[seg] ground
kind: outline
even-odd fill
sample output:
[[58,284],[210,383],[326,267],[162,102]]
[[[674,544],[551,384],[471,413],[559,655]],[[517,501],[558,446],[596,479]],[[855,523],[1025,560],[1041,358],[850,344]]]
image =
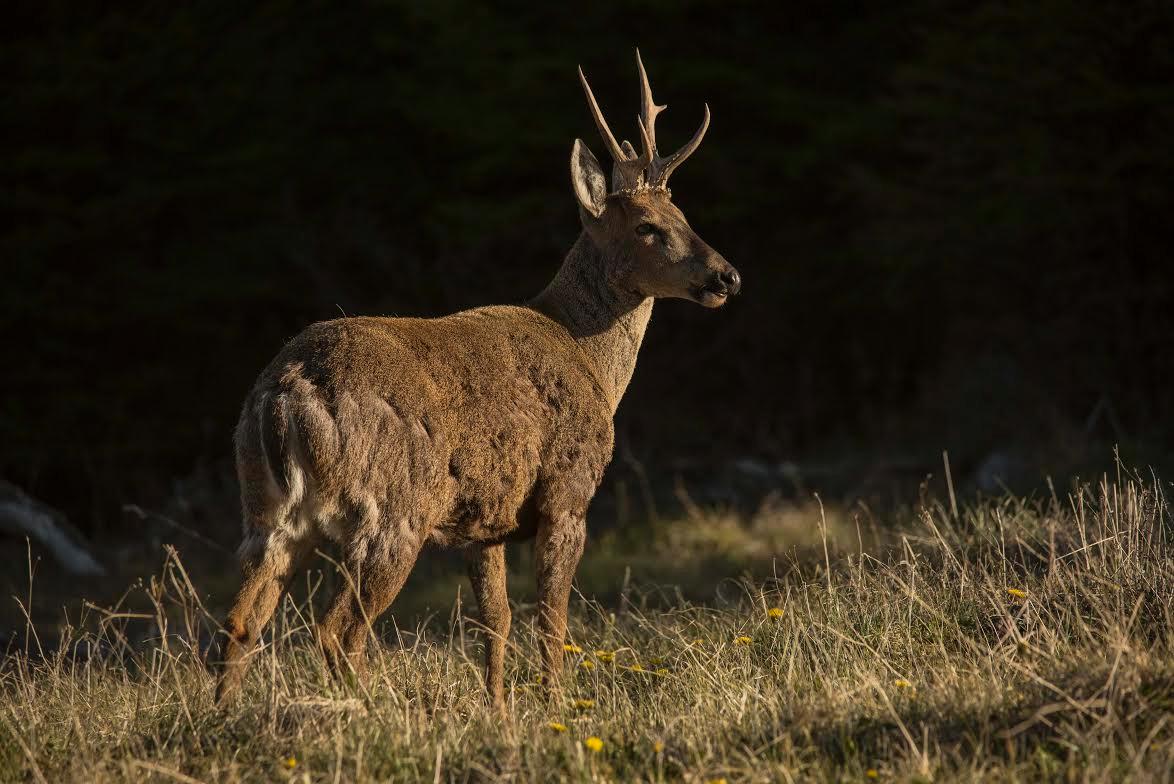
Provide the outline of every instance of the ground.
[[448,598],[449,612],[410,625],[387,618],[373,630],[383,642],[367,684],[332,682],[307,632],[323,588],[290,597],[257,656],[240,702],[217,710],[199,649],[218,619],[178,554],[120,603],[45,632],[55,643],[40,651],[34,628],[11,648],[3,663],[0,723],[0,779],[17,781],[690,781],[1168,781],[1174,773],[1173,526],[1162,482],[1121,475],[1059,494],[924,503],[877,519],[865,508],[770,504],[751,516],[696,508],[683,517],[594,538],[579,574],[562,691],[548,698],[535,680],[538,669],[524,547],[512,554],[515,621],[508,669],[509,717],[502,721],[483,704],[476,614],[457,596],[455,578],[430,577],[417,591]]

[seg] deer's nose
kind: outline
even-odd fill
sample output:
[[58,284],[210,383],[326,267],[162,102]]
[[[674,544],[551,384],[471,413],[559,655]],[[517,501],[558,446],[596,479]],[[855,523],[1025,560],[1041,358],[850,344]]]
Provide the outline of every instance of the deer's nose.
[[719,279],[724,284],[731,294],[737,294],[741,287],[741,277],[735,268],[729,267],[728,269],[719,273]]

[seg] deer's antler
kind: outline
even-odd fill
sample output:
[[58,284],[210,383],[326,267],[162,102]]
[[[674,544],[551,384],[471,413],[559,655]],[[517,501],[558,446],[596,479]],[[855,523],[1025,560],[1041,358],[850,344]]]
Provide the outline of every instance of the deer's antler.
[[658,114],[667,108],[667,105],[658,105],[654,102],[648,77],[638,49],[636,53],[640,82],[641,102],[640,119],[649,145],[648,149],[651,154],[646,179],[647,187],[667,188],[667,180],[671,173],[698,148],[708,128],[710,120],[710,112],[707,104],[704,105],[704,117],[701,125],[689,142],[667,158],[660,157],[656,146],[655,121]]
[[595,123],[614,161],[613,180],[613,190],[637,190],[645,187],[644,170],[651,162],[651,141],[643,124],[638,118],[638,122],[643,140],[643,152],[638,156],[631,145],[626,142],[627,151],[617,142],[606,121],[580,66],[579,74]]
[[665,109],[667,105],[656,105],[653,100],[647,74],[637,48],[637,61],[640,79],[641,107],[637,122],[642,142],[642,151],[638,155],[628,142],[618,143],[612,133],[580,66],[579,74],[595,123],[614,161],[612,190],[617,192],[650,189],[667,189],[667,180],[671,173],[698,148],[706,132],[711,118],[707,103],[702,124],[691,140],[676,152],[666,158],[659,157],[655,139],[655,121],[658,114]]

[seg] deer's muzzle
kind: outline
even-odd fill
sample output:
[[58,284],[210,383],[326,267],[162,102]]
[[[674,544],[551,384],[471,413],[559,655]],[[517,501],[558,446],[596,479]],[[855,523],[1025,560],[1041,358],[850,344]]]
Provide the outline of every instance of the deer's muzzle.
[[699,286],[695,294],[695,299],[705,307],[716,308],[724,304],[730,297],[739,293],[742,282],[741,277],[737,270],[723,260],[721,268],[712,272],[704,283]]

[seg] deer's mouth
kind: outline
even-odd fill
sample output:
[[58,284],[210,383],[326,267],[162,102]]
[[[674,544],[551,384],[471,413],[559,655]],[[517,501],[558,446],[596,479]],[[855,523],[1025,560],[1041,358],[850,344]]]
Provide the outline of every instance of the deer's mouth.
[[723,284],[715,282],[711,282],[695,288],[694,298],[698,303],[708,308],[714,308],[719,307],[727,301],[730,295],[730,290]]

